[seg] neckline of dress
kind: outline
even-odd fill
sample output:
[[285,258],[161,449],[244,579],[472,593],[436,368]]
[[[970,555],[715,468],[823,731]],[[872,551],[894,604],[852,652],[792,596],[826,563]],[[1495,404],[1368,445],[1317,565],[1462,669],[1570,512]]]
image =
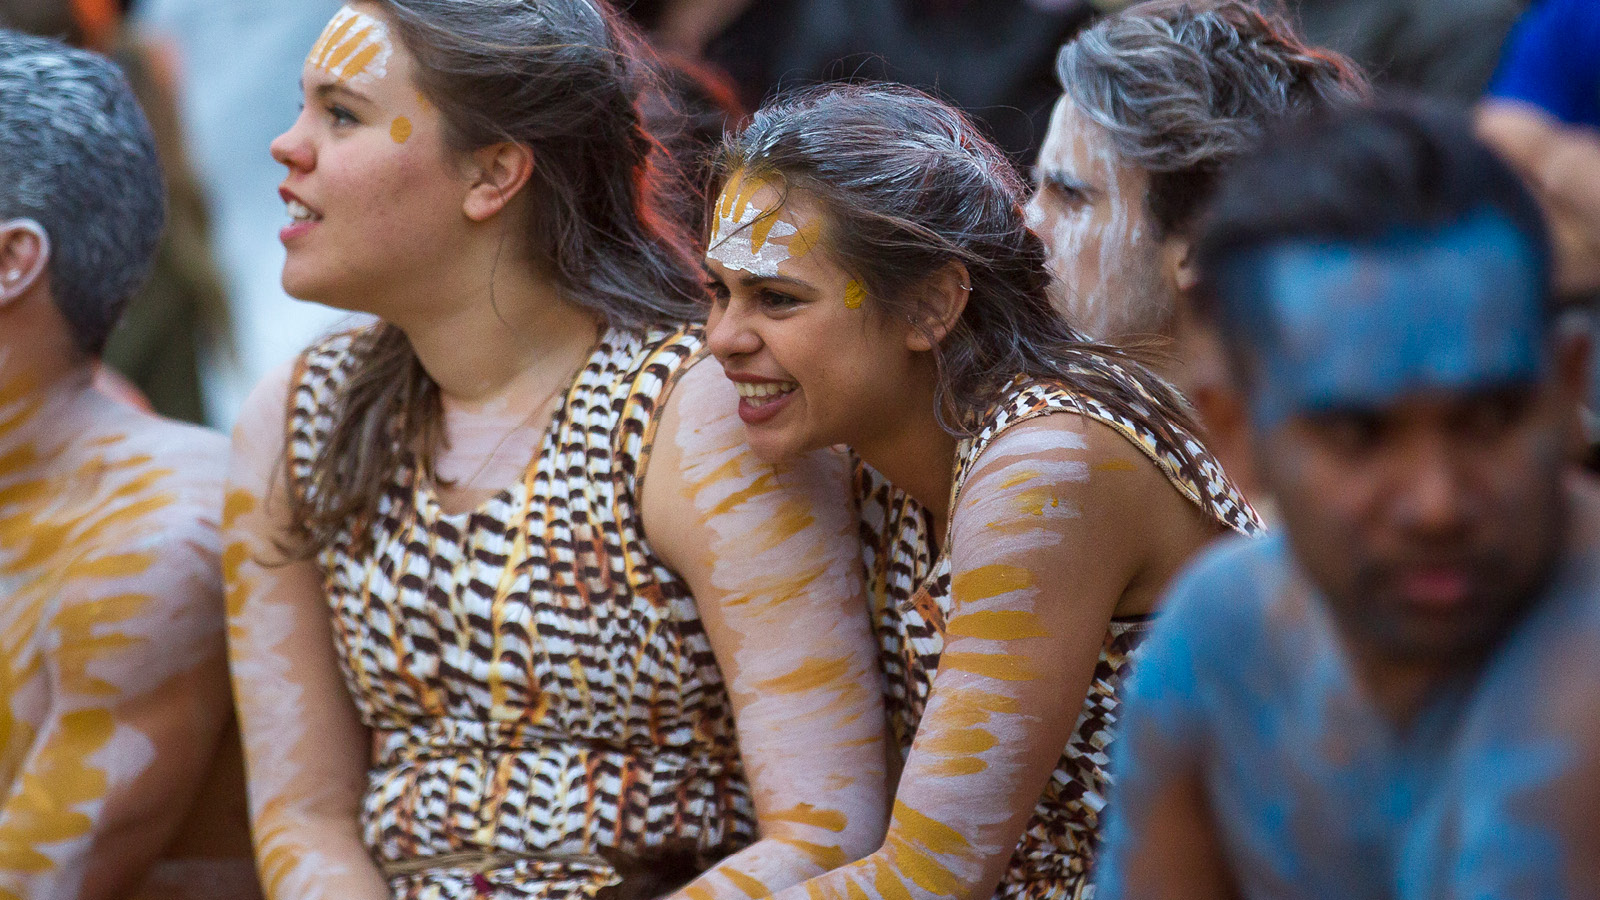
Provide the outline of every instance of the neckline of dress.
[[562,402],[551,414],[543,429],[531,457],[518,478],[481,502],[459,512],[447,512],[440,503],[435,487],[424,478],[420,467],[412,462],[410,476],[413,505],[420,519],[426,522],[443,522],[460,527],[499,504],[516,505],[520,497],[524,501],[539,468],[547,455],[553,454],[560,429],[565,426],[575,393],[582,382],[584,374],[598,357],[615,349],[611,339],[616,329],[607,327],[601,333],[575,371],[562,396]]

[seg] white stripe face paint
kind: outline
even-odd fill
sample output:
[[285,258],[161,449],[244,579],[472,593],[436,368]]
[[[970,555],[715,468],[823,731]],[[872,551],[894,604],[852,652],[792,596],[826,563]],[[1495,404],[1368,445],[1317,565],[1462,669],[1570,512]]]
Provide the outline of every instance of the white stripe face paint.
[[1105,130],[1079,113],[1064,97],[1056,106],[1039,160],[1040,192],[1028,205],[1028,223],[1047,244],[1052,275],[1051,298],[1056,309],[1081,331],[1096,339],[1110,340],[1131,335],[1164,333],[1170,322],[1174,301],[1161,269],[1161,247],[1147,209],[1148,173],[1120,161]]
[[394,49],[387,24],[370,15],[345,6],[338,10],[309,54],[306,64],[330,73],[341,82],[359,85],[373,83],[383,78]]

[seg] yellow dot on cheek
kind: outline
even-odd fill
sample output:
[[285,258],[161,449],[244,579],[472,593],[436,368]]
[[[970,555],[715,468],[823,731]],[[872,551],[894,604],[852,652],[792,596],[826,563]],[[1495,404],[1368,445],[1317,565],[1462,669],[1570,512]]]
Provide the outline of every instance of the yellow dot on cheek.
[[392,122],[390,133],[393,140],[397,143],[404,144],[409,138],[414,130],[411,122],[406,116],[399,116]]
[[862,306],[866,296],[865,288],[858,281],[852,280],[846,286],[844,296],[844,304],[846,308],[854,310]]

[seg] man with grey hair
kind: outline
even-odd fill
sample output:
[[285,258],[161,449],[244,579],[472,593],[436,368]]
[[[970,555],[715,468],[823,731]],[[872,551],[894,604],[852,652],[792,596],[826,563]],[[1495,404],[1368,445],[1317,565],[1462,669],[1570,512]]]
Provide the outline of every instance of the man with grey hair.
[[121,73],[105,59],[46,40],[0,29],[0,599],[0,897],[64,899],[258,897],[248,858],[220,858],[194,841],[221,848],[240,818],[195,817],[197,812],[242,805],[242,797],[203,797],[229,718],[217,523],[227,448],[220,436],[146,415],[97,393],[92,384],[95,363],[123,307],[148,272],[164,218],[163,185],[150,131]]
[[[1300,110],[1366,96],[1367,83],[1353,64],[1336,54],[1314,50],[1300,39],[1286,19],[1241,0],[1156,0],[1135,5],[1092,26],[1061,50],[1056,71],[1066,92],[1056,105],[1036,170],[1037,193],[1029,205],[1030,222],[1050,250],[1055,307],[1086,336],[1109,342],[1170,341],[1179,331],[1179,295],[1193,283],[1188,234],[1218,172],[1256,142],[1265,125]],[[1186,388],[1180,359],[1156,368]]]

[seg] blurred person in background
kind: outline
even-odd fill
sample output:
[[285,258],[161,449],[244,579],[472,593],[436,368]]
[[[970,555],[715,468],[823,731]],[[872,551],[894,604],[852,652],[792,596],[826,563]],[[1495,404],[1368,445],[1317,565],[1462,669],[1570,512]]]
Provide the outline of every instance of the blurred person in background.
[[1524,17],[1508,41],[1500,68],[1478,109],[1479,134],[1507,157],[1533,188],[1551,219],[1557,250],[1557,285],[1564,295],[1589,298],[1600,291],[1600,4],[1589,0],[1541,0]]
[[921,87],[952,100],[979,119],[993,138],[1017,160],[1032,158],[1041,142],[1056,91],[1050,66],[1057,48],[1095,14],[1087,0],[712,0],[621,0],[618,5],[631,11],[663,47],[693,57],[701,56],[728,72],[741,89],[742,104],[753,109],[776,90],[825,81],[856,79],[889,80]]
[[155,417],[104,396],[93,387],[93,370],[120,313],[150,271],[165,213],[156,143],[124,78],[109,61],[49,40],[0,29],[0,599],[0,893],[1,897],[69,900],[249,900],[257,898],[235,739],[230,737],[218,533],[226,444],[218,435]]
[[220,427],[231,427],[244,398],[260,377],[351,316],[315,304],[290,302],[279,282],[284,250],[271,236],[283,213],[275,191],[281,172],[263,150],[296,116],[298,94],[293,88],[306,52],[338,5],[340,0],[140,0],[131,13],[130,27],[165,60],[172,75],[187,152],[212,213],[210,242],[226,293],[228,336],[201,360],[207,420]]
[[[1556,251],[1557,288],[1565,298],[1585,308],[1593,333],[1600,337],[1600,186],[1600,4],[1587,0],[1542,0],[1523,19],[1507,44],[1500,69],[1478,108],[1478,133],[1510,161],[1533,189],[1549,219]],[[1600,366],[1594,367],[1587,407],[1590,438],[1589,466],[1600,472]]]
[[122,67],[152,127],[168,190],[168,218],[150,278],[133,298],[104,350],[103,361],[131,383],[139,396],[127,395],[135,404],[146,402],[162,416],[197,423],[204,419],[200,362],[203,349],[220,350],[219,341],[225,339],[226,308],[209,243],[207,206],[187,160],[169,76],[158,57],[123,26],[124,6],[113,0],[0,0],[0,26],[45,36],[107,54]]
[[1222,544],[1181,576],[1129,686],[1099,898],[1143,898],[1600,898],[1600,702],[1592,679],[1600,660],[1600,486],[1569,464],[1589,352],[1588,337],[1560,315],[1540,208],[1510,169],[1474,137],[1466,115],[1387,104],[1316,113],[1236,165],[1199,233],[1197,307],[1228,350],[1230,389],[1211,398],[1240,409],[1216,420],[1241,423],[1258,479],[1277,499],[1282,528],[1264,540]]
[[[1028,206],[1029,222],[1050,250],[1052,304],[1082,334],[1144,353],[1152,367],[1192,399],[1221,384],[1220,359],[1188,322],[1183,295],[1194,283],[1192,233],[1196,215],[1225,167],[1252,147],[1267,126],[1294,113],[1365,97],[1368,88],[1363,74],[1344,57],[1307,46],[1286,20],[1240,0],[1155,0],[1102,19],[1061,50],[1056,70],[1065,92],[1056,103],[1045,145],[1034,168],[1035,192]],[[1220,433],[1211,445],[1226,464],[1233,464],[1238,450]],[[1240,482],[1249,490],[1247,468]]]
[[1505,38],[1528,4],[1526,0],[1302,0],[1287,0],[1288,11],[1309,43],[1343,52],[1364,68],[1377,86],[1466,103],[1476,101],[1494,73]]

